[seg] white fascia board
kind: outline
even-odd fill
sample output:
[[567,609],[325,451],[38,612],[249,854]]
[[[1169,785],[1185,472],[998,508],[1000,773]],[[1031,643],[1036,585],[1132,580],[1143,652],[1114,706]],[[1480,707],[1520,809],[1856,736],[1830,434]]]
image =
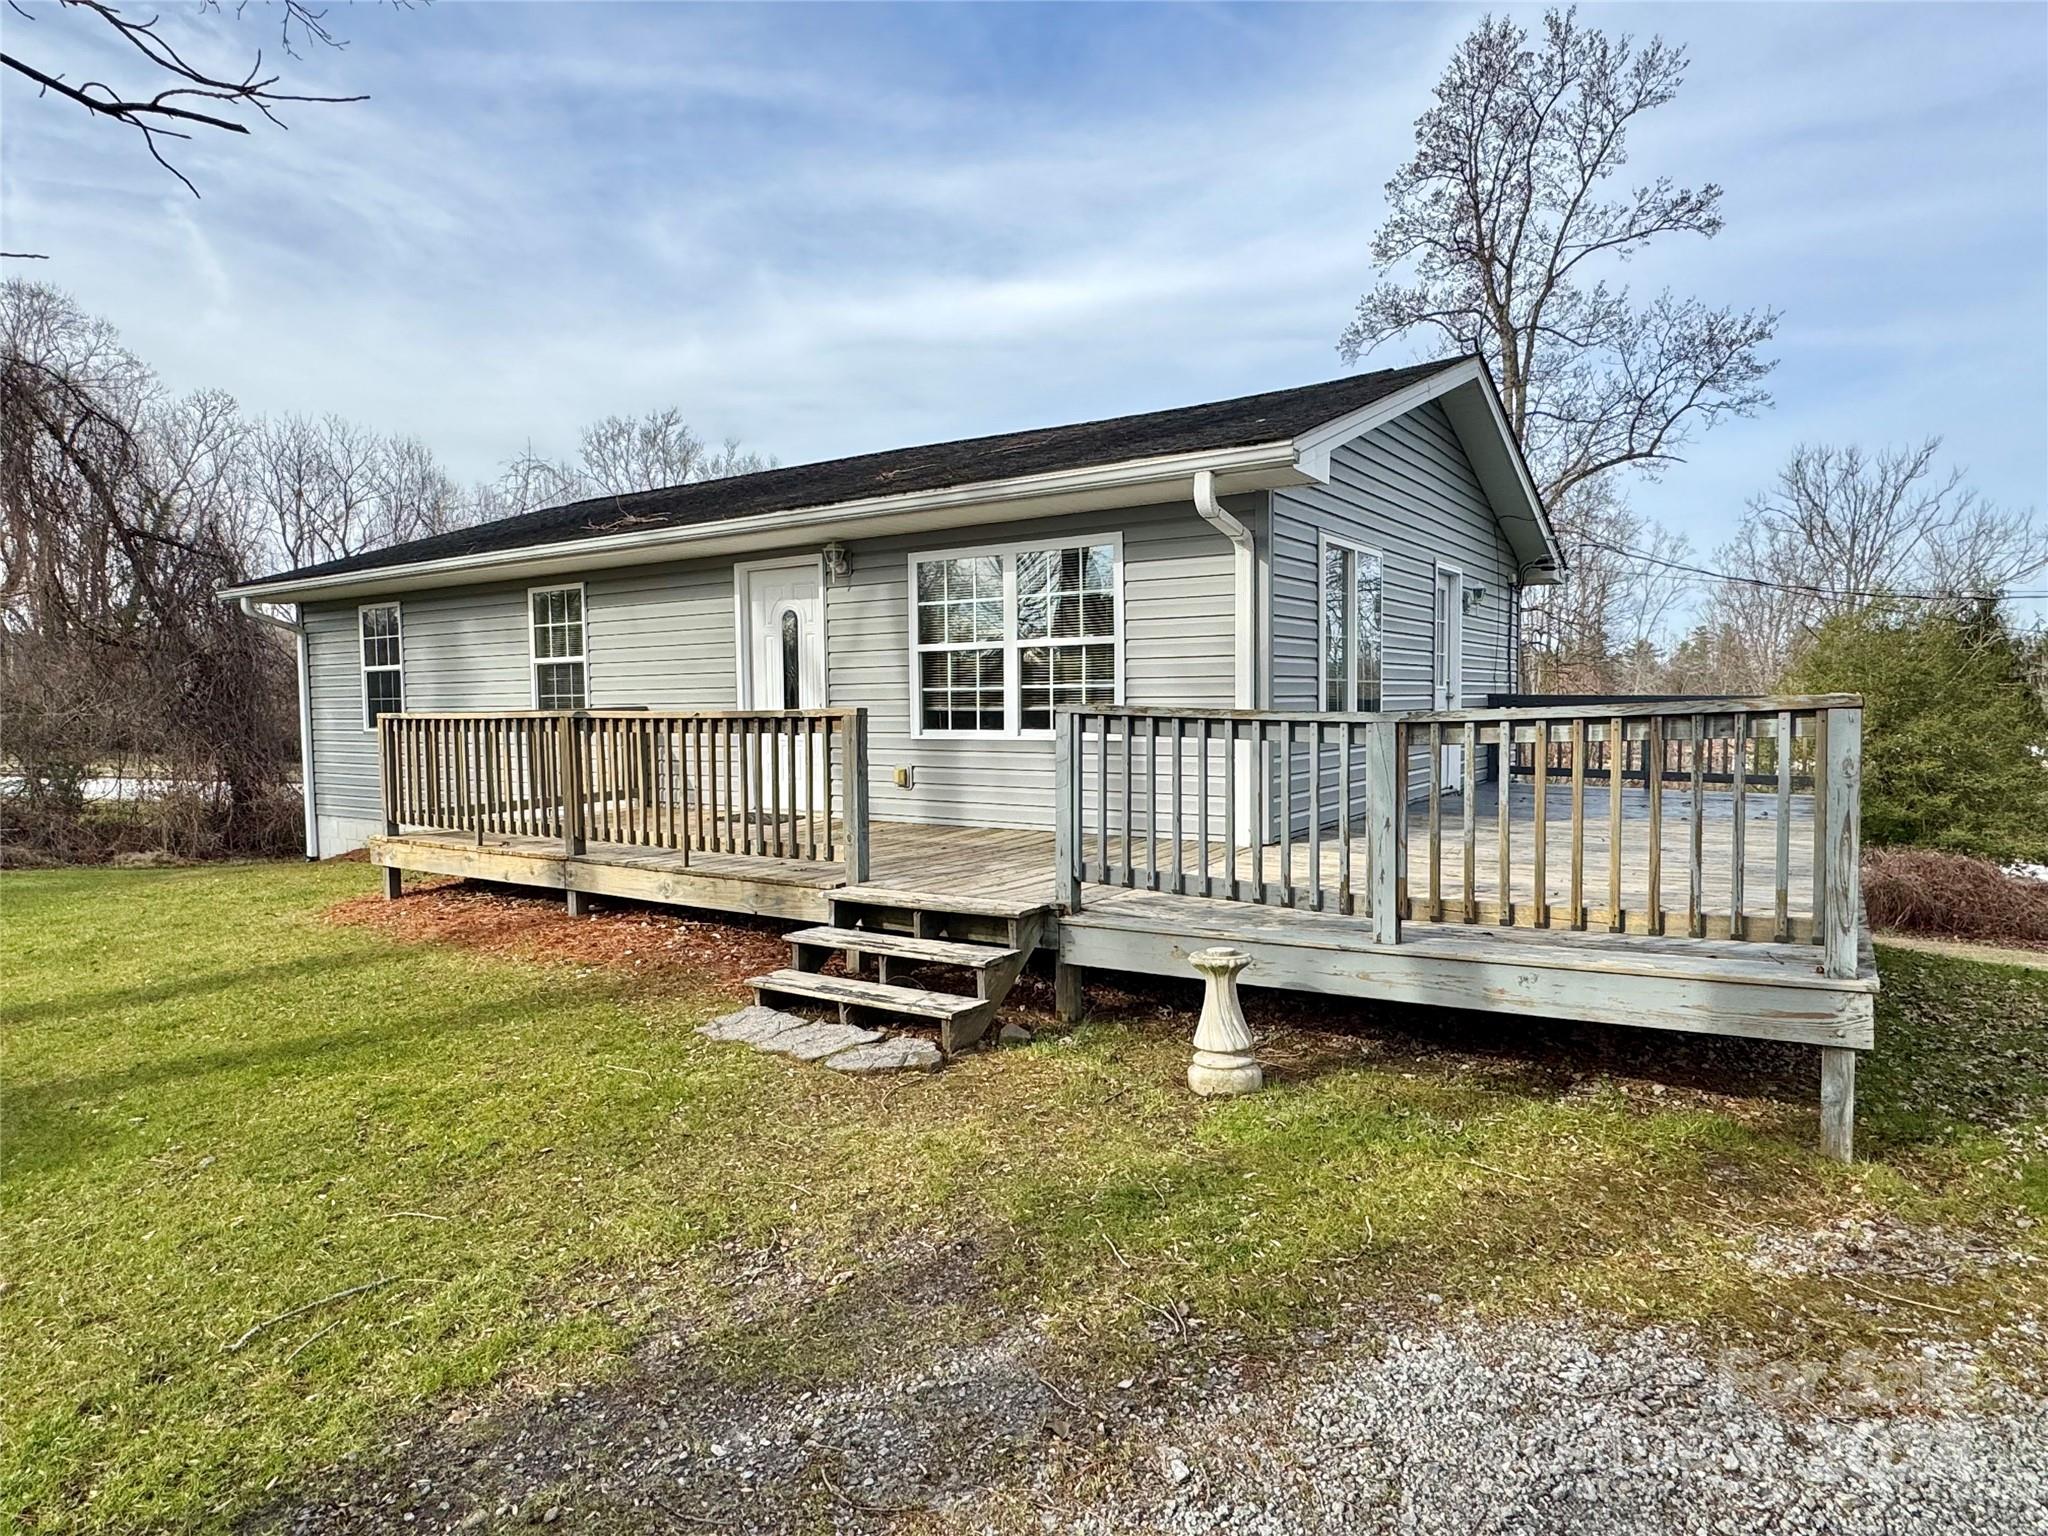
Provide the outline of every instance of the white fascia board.
[[1528,583],[1548,585],[1564,573],[1564,562],[1524,456],[1510,428],[1490,374],[1478,358],[1466,358],[1377,401],[1297,436],[1294,442],[1299,469],[1313,479],[1326,484],[1331,477],[1331,458],[1335,448],[1439,398],[1490,503],[1514,546]]
[[731,555],[786,547],[807,540],[878,537],[1100,509],[1191,501],[1194,474],[1210,470],[1222,495],[1307,483],[1290,442],[1274,443],[1201,451],[758,515],[691,526],[644,529],[284,582],[246,584],[219,592],[221,600],[320,601],[493,581],[523,580],[602,567]]

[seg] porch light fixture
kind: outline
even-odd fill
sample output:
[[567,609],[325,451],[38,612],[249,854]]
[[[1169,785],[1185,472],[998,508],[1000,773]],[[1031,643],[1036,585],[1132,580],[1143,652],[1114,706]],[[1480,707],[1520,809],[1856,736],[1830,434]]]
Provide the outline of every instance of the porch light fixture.
[[1485,595],[1484,585],[1478,582],[1470,582],[1463,588],[1462,603],[1463,611],[1468,615],[1478,610],[1483,602]]
[[850,574],[850,556],[844,544],[833,540],[824,546],[821,552],[827,577],[835,581],[846,579]]

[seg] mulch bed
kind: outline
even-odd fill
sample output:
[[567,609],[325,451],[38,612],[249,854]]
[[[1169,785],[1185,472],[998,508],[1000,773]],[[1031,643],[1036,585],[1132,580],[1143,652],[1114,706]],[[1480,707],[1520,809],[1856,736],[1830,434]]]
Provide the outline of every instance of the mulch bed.
[[738,984],[746,978],[788,964],[787,924],[735,917],[724,921],[693,920],[663,909],[622,902],[597,902],[592,916],[570,919],[560,896],[458,879],[408,880],[403,899],[393,903],[376,894],[351,899],[328,908],[327,918],[340,924],[369,928],[404,942],[451,945],[480,952],[568,965],[628,971],[654,982]]

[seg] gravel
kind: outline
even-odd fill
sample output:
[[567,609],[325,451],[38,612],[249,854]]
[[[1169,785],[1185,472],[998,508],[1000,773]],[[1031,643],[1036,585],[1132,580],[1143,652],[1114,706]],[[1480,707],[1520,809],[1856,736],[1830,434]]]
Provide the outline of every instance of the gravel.
[[1654,1329],[1600,1339],[1572,1328],[1471,1324],[1398,1330],[1373,1347],[1347,1351],[1291,1386],[1242,1387],[1221,1395],[1135,1453],[1106,1496],[1058,1516],[1059,1530],[1290,1536],[1305,1532],[1498,1533],[1571,1532],[1628,1533],[2015,1533],[2048,1530],[2048,1402],[1982,1384],[1968,1353],[1933,1347],[1881,1365],[1861,1359],[1777,1364],[1738,1352],[1710,1359],[1687,1337]]

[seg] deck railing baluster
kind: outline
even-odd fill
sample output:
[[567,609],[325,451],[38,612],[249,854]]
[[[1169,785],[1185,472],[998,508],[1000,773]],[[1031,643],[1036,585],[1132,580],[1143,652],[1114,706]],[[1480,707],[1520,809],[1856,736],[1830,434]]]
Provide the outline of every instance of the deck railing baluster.
[[1532,768],[1533,792],[1532,926],[1546,929],[1550,922],[1550,910],[1547,866],[1548,834],[1547,800],[1550,759],[1550,721],[1538,719],[1534,727],[1536,735]]
[[1746,853],[1746,803],[1748,732],[1749,715],[1739,712],[1732,718],[1732,750],[1731,761],[1733,816],[1731,830],[1729,927],[1732,940],[1747,939],[1747,922],[1744,912],[1744,888]]
[[1233,902],[1241,899],[1238,871],[1237,826],[1237,801],[1238,783],[1237,766],[1239,723],[1233,719],[1226,721],[1224,764],[1224,796],[1223,800],[1225,879],[1227,898]]
[[1689,819],[1688,886],[1688,934],[1696,938],[1705,936],[1704,868],[1704,781],[1708,715],[1694,714],[1691,718],[1691,773]]
[[1294,722],[1284,721],[1279,724],[1279,763],[1278,780],[1280,787],[1281,813],[1279,819],[1278,869],[1282,904],[1291,909],[1296,905],[1296,889],[1293,862],[1293,817],[1294,803],[1293,742]]
[[1353,838],[1352,779],[1352,751],[1354,732],[1352,723],[1347,720],[1338,723],[1337,778],[1339,798],[1338,819],[1340,828],[1337,909],[1341,915],[1353,915],[1355,904],[1352,871]]
[[1477,723],[1468,719],[1462,727],[1462,781],[1461,785],[1462,879],[1463,921],[1476,924],[1480,919],[1477,891],[1477,839],[1478,753],[1479,733]]
[[1571,756],[1571,819],[1570,926],[1573,931],[1583,931],[1587,925],[1584,896],[1585,768],[1587,738],[1586,721],[1575,715],[1569,724],[1569,748]]
[[1427,731],[1429,759],[1427,826],[1428,858],[1428,915],[1431,922],[1442,922],[1444,915],[1442,869],[1442,786],[1443,730],[1441,723],[1431,722]]
[[1789,907],[1790,824],[1795,722],[1792,712],[1782,711],[1777,715],[1776,762],[1776,814],[1774,832],[1774,940],[1788,943],[1791,938]]
[[1308,723],[1306,730],[1307,777],[1309,802],[1308,816],[1307,870],[1309,878],[1309,905],[1311,910],[1323,911],[1322,850],[1322,765],[1323,721],[1317,720]]
[[1512,763],[1515,751],[1512,720],[1503,717],[1497,724],[1499,744],[1497,756],[1496,788],[1497,806],[1497,877],[1498,881],[1496,915],[1498,925],[1513,927],[1515,911],[1511,887],[1512,867],[1511,805]]

